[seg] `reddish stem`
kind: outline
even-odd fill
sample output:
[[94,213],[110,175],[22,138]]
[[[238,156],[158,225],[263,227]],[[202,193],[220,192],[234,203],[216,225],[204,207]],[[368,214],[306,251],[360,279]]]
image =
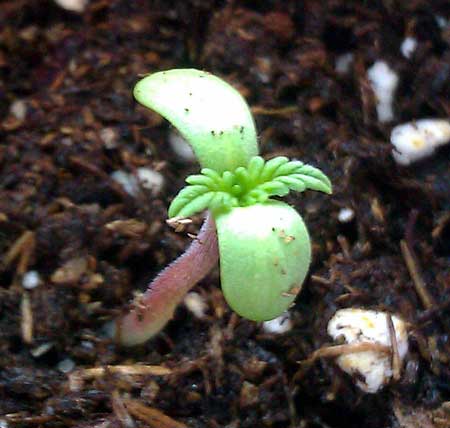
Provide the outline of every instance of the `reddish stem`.
[[121,345],[131,346],[143,343],[158,333],[172,317],[175,309],[181,302],[188,291],[199,281],[208,274],[211,269],[217,264],[218,255],[217,235],[214,220],[209,212],[196,239],[183,254],[161,272],[150,284],[146,292],[133,302],[133,309],[127,314],[116,321],[116,339]]

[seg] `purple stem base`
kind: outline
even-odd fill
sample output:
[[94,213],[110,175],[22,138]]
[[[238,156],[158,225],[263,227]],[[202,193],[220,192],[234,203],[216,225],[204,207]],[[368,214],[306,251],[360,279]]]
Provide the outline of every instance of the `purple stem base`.
[[161,272],[149,285],[147,291],[133,302],[133,307],[130,312],[116,321],[115,328],[115,337],[117,342],[125,346],[131,346],[143,343],[158,333],[172,317],[176,307],[180,304],[187,292],[199,281],[206,276],[217,263],[218,259],[218,252],[217,235],[214,220],[209,212],[197,237],[183,254]]

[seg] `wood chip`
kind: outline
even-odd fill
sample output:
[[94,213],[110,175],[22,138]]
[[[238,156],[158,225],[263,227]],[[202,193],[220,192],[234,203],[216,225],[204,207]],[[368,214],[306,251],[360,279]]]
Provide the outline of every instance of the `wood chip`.
[[84,381],[103,377],[108,374],[127,376],[166,376],[172,374],[172,370],[166,367],[154,365],[121,365],[98,367],[76,370],[69,375],[69,386],[70,390],[75,391],[79,390],[82,388]]
[[51,277],[51,281],[56,284],[65,284],[76,283],[87,270],[88,268],[88,262],[86,258],[82,257],[79,257],[68,260],[63,266],[59,268],[53,273]]
[[129,413],[134,417],[138,419],[147,424],[151,428],[188,428],[185,424],[179,422],[166,415],[159,410],[145,405],[138,401],[129,399],[123,401]]
[[125,220],[116,220],[109,223],[105,225],[105,228],[118,234],[126,237],[133,238],[137,238],[143,236],[143,235],[147,229],[147,225],[144,223],[135,219],[127,219]]

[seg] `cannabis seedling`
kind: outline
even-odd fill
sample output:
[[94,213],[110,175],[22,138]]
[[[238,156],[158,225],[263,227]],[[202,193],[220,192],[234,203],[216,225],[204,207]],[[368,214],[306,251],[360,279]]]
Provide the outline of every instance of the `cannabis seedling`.
[[150,285],[146,293],[134,302],[132,310],[116,322],[116,336],[120,343],[127,345],[142,343],[160,331],[173,314],[174,310],[192,286],[208,273],[219,257],[221,284],[225,298],[233,310],[250,320],[261,321],[276,318],[289,307],[300,290],[310,265],[311,247],[309,235],[301,216],[287,204],[271,198],[286,196],[291,189],[300,192],[309,189],[331,193],[331,182],[320,170],[299,161],[290,161],[284,157],[277,157],[266,162],[258,154],[257,137],[253,118],[247,104],[238,92],[224,81],[208,73],[192,69],[177,69],[150,75],[139,81],[134,90],[135,98],[143,105],[157,112],[171,122],[192,147],[202,167],[201,173],[185,179],[188,184],[174,199],[169,208],[169,217],[187,217],[208,209],[208,214],[201,231],[186,253],[165,269]]

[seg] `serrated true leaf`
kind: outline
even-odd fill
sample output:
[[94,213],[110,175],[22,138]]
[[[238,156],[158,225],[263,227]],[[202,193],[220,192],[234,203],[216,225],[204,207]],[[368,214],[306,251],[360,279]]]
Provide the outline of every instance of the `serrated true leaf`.
[[182,211],[184,207],[190,204],[197,198],[211,192],[210,188],[206,186],[196,185],[191,185],[182,189],[174,199],[170,205],[168,212],[169,218],[172,218],[176,216],[180,216],[180,212]]
[[331,193],[331,184],[327,176],[318,169],[309,165],[306,165],[299,161],[293,161],[289,162],[287,158],[283,157],[279,157],[268,161],[261,172],[259,180],[262,183],[255,187],[257,189],[259,188],[274,196],[285,196],[288,192],[285,188],[292,190],[301,192],[307,189]]
[[200,212],[210,207],[211,201],[215,196],[215,192],[210,191],[189,200],[184,200],[177,204],[174,204],[175,200],[172,203],[169,208],[169,218],[178,217],[188,217]]

